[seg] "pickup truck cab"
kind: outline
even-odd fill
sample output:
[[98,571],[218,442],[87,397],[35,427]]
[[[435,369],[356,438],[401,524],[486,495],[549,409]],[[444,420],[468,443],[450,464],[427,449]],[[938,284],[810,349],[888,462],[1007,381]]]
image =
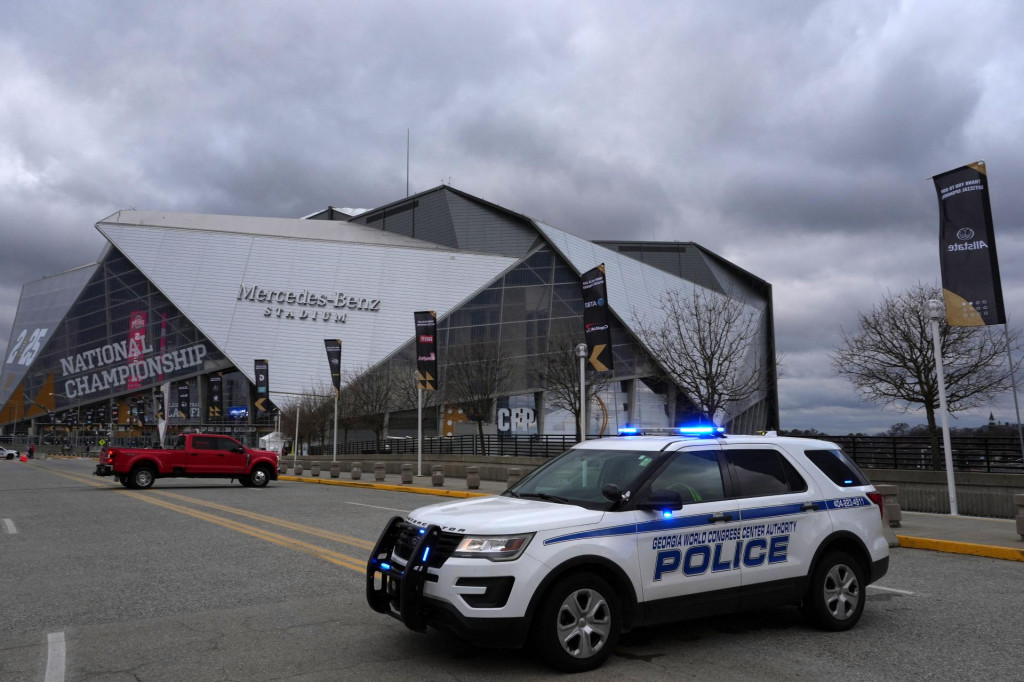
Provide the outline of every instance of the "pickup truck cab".
[[278,456],[275,452],[248,448],[230,436],[211,434],[181,434],[171,449],[108,448],[101,453],[94,475],[116,477],[122,485],[135,489],[150,488],[157,478],[174,477],[225,477],[237,479],[242,485],[249,487],[263,487],[277,478]]

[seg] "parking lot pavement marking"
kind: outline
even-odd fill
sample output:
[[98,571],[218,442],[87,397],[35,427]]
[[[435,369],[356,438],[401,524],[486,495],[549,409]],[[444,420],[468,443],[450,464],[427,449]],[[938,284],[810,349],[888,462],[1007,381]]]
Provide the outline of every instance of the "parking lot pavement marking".
[[[353,557],[276,533],[256,528],[202,511],[181,506],[159,498],[152,494],[155,491],[139,492],[124,490],[117,490],[118,486],[102,482],[93,481],[83,476],[49,471],[49,473],[100,488],[116,490],[120,494],[199,519],[290,549],[307,554],[361,573],[365,572],[367,560]],[[191,503],[200,503],[193,498],[180,496]],[[372,543],[367,543],[372,550]],[[232,510],[238,512],[243,510]]]
[[8,518],[3,518],[3,525],[7,533],[11,535],[16,534],[17,532],[15,525],[12,520]]
[[45,682],[63,682],[65,678],[65,643],[64,632],[48,633],[48,645],[47,664],[45,676]]
[[179,494],[163,491],[151,491],[155,494],[210,508],[277,526],[338,542],[355,546],[361,549],[372,550],[374,546],[374,542],[336,533],[289,521],[212,502],[205,501]]
[[398,512],[403,514],[407,514],[412,510],[406,510],[393,508],[367,504],[363,503],[353,502],[345,502],[345,504],[367,507],[371,508],[384,510]]
[[872,589],[890,592],[906,595],[914,595],[915,593],[911,591],[903,590],[875,585],[868,585],[869,589]]

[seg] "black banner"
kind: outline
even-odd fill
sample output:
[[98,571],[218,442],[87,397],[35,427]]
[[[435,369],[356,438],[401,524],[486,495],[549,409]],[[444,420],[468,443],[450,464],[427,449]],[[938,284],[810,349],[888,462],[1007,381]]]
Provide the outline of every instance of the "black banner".
[[417,387],[426,390],[434,390],[438,388],[437,375],[437,355],[436,332],[437,328],[436,315],[434,311],[414,312],[415,321],[417,365]]
[[223,379],[221,374],[214,374],[209,377],[208,419],[218,419],[223,416],[222,397],[222,387]]
[[181,419],[188,419],[190,415],[190,388],[187,382],[178,383],[178,395],[177,416]]
[[342,347],[342,341],[339,339],[324,339],[325,347],[328,359],[330,372],[333,385],[337,394],[340,390],[340,379],[341,381],[340,367]]
[[264,359],[257,359],[254,363],[255,375],[256,397],[254,405],[258,412],[268,412],[270,409],[269,392],[269,368],[268,361]]
[[581,284],[584,309],[583,315],[585,340],[587,345],[588,364],[591,369],[602,372],[613,370],[611,337],[609,323],[607,292],[604,263],[581,275]]
[[953,326],[979,326],[1005,324],[1005,317],[985,165],[980,161],[933,177],[939,203],[940,219],[940,259],[943,293],[947,323]]

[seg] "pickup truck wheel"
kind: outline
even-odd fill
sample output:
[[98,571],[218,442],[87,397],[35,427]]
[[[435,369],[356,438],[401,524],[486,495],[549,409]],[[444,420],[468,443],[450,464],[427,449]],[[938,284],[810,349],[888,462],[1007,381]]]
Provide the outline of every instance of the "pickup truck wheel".
[[250,474],[247,482],[249,486],[258,488],[259,487],[264,487],[270,482],[270,473],[264,466],[257,466]]
[[130,475],[129,483],[128,487],[136,489],[146,489],[152,486],[155,480],[155,473],[150,467],[139,467],[133,471]]
[[244,487],[250,487],[249,477],[247,475],[245,476],[241,476],[237,479],[240,484]]
[[621,627],[619,607],[615,592],[608,583],[597,575],[585,573],[565,578],[554,586],[539,611],[534,633],[541,653],[550,665],[566,672],[581,672],[597,668],[611,655],[618,639]]
[[118,480],[122,486],[128,487],[129,485],[129,477],[126,475],[119,475]]

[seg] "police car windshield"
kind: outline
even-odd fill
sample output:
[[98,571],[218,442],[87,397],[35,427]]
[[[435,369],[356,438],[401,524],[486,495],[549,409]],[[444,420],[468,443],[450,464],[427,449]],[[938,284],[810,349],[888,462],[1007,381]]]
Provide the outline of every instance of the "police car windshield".
[[612,504],[602,493],[603,486],[613,484],[623,491],[630,489],[631,484],[641,476],[661,453],[656,451],[577,449],[567,452],[537,469],[508,491],[509,496],[541,499],[597,509],[608,509]]

